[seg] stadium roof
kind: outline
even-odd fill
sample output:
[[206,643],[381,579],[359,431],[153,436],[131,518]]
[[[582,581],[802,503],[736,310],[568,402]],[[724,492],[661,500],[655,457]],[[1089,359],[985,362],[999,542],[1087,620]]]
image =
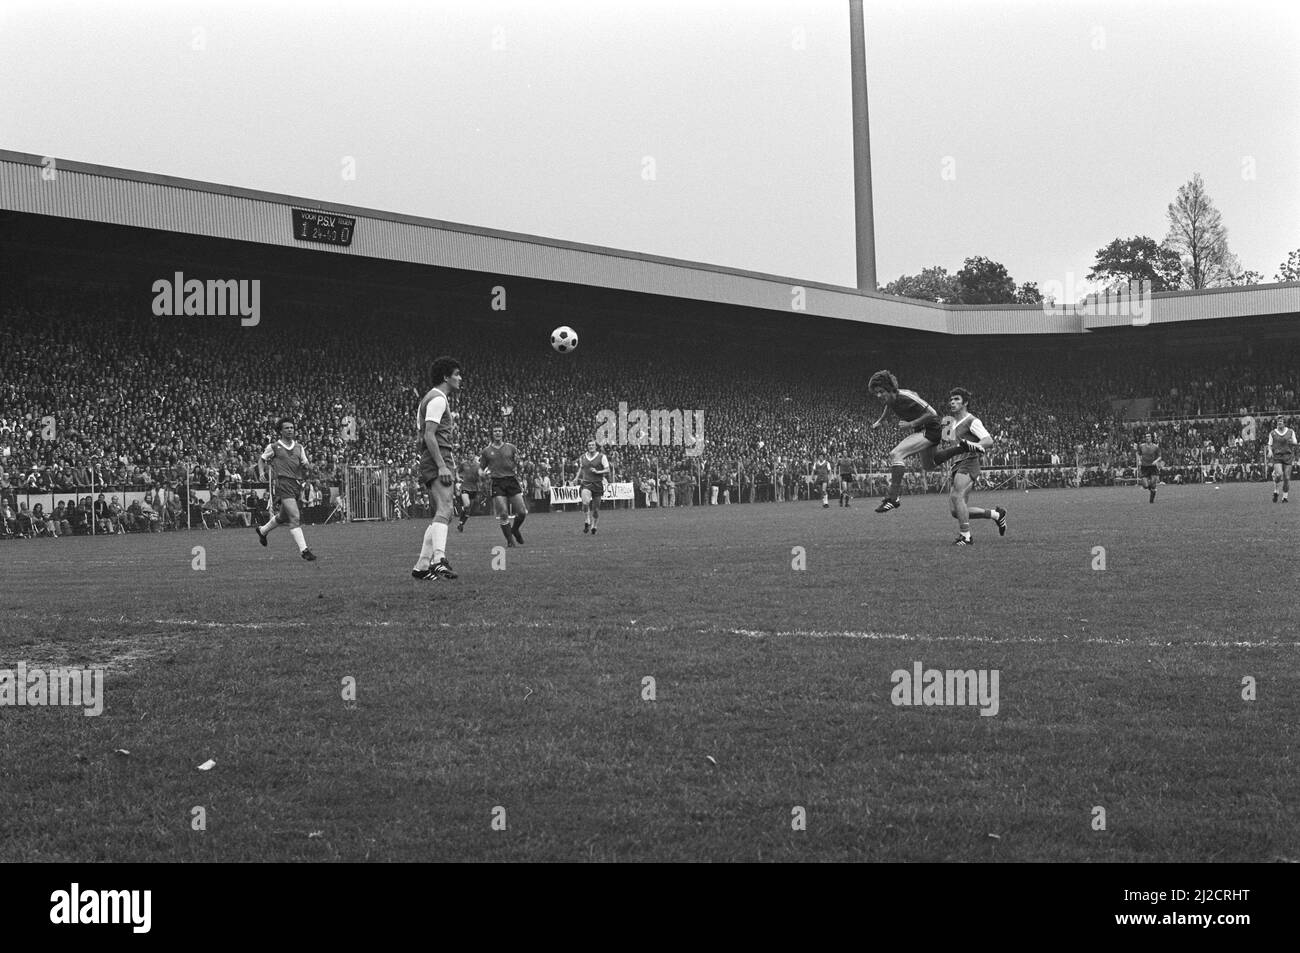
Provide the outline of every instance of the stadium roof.
[[[1237,317],[1264,317],[1300,313],[1300,282],[1150,295],[1149,308],[1137,316],[1116,301],[1052,314],[1035,305],[952,305],[913,300],[815,282],[349,206],[317,202],[308,199],[0,150],[0,207],[5,210],[261,244],[310,249],[326,255],[356,256],[701,301],[944,334],[1074,334],[1135,324],[1165,324]],[[294,238],[294,208],[356,218],[349,246],[307,243]]]

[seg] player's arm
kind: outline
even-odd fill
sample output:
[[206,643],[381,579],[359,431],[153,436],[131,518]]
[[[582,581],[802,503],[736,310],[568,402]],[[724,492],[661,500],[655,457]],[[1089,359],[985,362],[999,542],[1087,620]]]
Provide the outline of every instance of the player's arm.
[[889,410],[889,406],[887,402],[876,421],[872,423],[871,428],[872,430],[879,428],[883,421]]
[[969,432],[975,436],[975,440],[966,439],[962,442],[968,450],[979,452],[985,452],[993,447],[994,443],[993,437],[980,421],[976,419],[969,428]]
[[446,396],[440,395],[434,397],[426,407],[426,414],[423,437],[426,446],[434,463],[438,469],[439,481],[442,485],[450,487],[454,482],[454,476],[442,455],[437,440],[437,424],[446,408]]
[[940,416],[931,406],[922,401],[918,405],[923,412],[921,416],[911,421],[902,421],[905,425],[910,427],[916,432],[922,432],[931,423],[940,421]]

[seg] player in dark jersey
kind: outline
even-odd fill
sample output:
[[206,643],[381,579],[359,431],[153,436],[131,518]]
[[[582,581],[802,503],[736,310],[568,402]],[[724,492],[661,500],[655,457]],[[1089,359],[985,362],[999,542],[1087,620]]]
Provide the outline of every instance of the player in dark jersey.
[[585,515],[583,533],[596,534],[600,504],[603,497],[604,482],[610,471],[609,462],[605,454],[599,451],[597,442],[593,439],[588,441],[586,452],[578,458],[578,476],[582,508]]
[[457,476],[458,487],[455,496],[457,504],[456,510],[459,517],[458,526],[458,532],[463,532],[466,523],[471,514],[479,494],[480,476],[479,463],[473,459],[467,458],[458,463]]
[[263,526],[254,526],[262,546],[266,546],[269,533],[279,524],[287,524],[304,560],[313,561],[318,559],[307,546],[302,528],[298,501],[310,464],[304,447],[295,440],[295,426],[291,418],[282,418],[278,423],[280,439],[269,444],[260,459],[268,468],[272,509],[278,504],[278,512]]
[[821,496],[823,508],[829,508],[828,497],[829,486],[832,470],[831,465],[824,452],[819,452],[813,467],[814,490]]
[[1154,503],[1160,480],[1159,473],[1159,466],[1161,462],[1159,446],[1153,441],[1152,434],[1146,433],[1139,444],[1137,450],[1137,463],[1139,474],[1139,485],[1149,491],[1149,503]]
[[[480,453],[479,466],[490,475],[492,501],[501,529],[509,547],[525,543],[519,530],[528,512],[517,474],[518,468],[517,452],[515,446],[504,441],[504,429],[498,425],[492,429],[492,442]],[[510,515],[512,509],[515,515],[512,526]]]
[[839,475],[840,499],[841,507],[850,507],[851,489],[854,479],[854,461],[846,447],[841,453],[837,461],[837,467]]
[[1296,432],[1288,426],[1287,419],[1283,416],[1277,416],[1275,429],[1270,432],[1268,443],[1273,465],[1273,477],[1274,483],[1273,502],[1278,502],[1278,490],[1280,482],[1282,503],[1288,503],[1289,479],[1297,444]]
[[934,452],[941,439],[940,418],[933,408],[914,391],[899,388],[897,379],[891,372],[881,370],[873,374],[868,383],[868,390],[886,404],[880,416],[872,425],[873,430],[879,428],[889,410],[893,410],[899,419],[900,427],[911,430],[889,454],[891,476],[889,489],[885,498],[875,511],[886,512],[901,505],[900,495],[905,469],[904,462],[909,456],[918,455],[924,470],[935,469]]
[[957,547],[974,545],[970,530],[970,519],[990,519],[994,521],[1000,535],[1005,535],[1007,527],[1006,510],[1002,506],[989,509],[968,506],[968,497],[979,474],[981,455],[993,446],[993,439],[980,420],[969,412],[970,392],[958,387],[951,390],[948,401],[949,417],[944,419],[941,434],[945,446],[933,454],[936,465],[951,461],[950,513],[959,522],[959,537],[953,542]]
[[452,499],[455,476],[456,425],[451,403],[452,395],[459,391],[462,382],[461,365],[455,359],[443,356],[433,362],[432,375],[437,384],[421,398],[415,421],[420,432],[419,445],[420,459],[419,477],[428,494],[434,512],[431,522],[425,531],[419,557],[410,574],[417,579],[456,579],[457,575],[446,558],[445,549],[452,508]]

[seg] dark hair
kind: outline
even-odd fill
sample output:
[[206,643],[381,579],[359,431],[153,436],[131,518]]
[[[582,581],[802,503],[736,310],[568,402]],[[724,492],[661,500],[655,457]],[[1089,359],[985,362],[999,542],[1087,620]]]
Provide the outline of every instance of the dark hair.
[[277,423],[277,431],[280,431],[286,423],[294,426],[294,420],[290,417],[281,417]]
[[899,389],[898,381],[895,375],[885,369],[874,373],[869,380],[868,385],[868,391],[878,388],[883,388],[895,393],[897,393]]
[[431,370],[435,381],[435,386],[445,382],[456,371],[462,369],[460,362],[455,359],[448,356],[442,356],[434,360]]
[[949,396],[959,396],[962,398],[963,404],[968,407],[971,401],[971,395],[969,391],[960,387],[955,387],[950,390]]

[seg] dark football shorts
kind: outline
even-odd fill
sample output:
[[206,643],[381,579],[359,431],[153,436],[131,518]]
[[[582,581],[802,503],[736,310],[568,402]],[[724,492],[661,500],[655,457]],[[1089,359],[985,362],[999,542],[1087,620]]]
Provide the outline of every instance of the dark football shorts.
[[1141,477],[1150,477],[1159,475],[1159,468],[1154,465],[1143,465],[1140,469],[1140,473]]
[[979,476],[980,472],[980,459],[978,454],[971,454],[971,455],[955,463],[952,467],[952,474],[964,473],[970,476],[972,480]]
[[839,478],[841,483],[850,483],[854,481],[854,473],[840,473]]
[[926,425],[923,429],[914,431],[915,432],[923,433],[929,441],[936,446],[942,442],[942,427],[937,421]]
[[297,499],[301,492],[301,485],[300,481],[290,478],[284,477],[277,477],[275,483],[273,498],[277,504],[284,499]]
[[[426,449],[421,459],[419,475],[421,483],[427,491],[438,481],[438,471]],[[456,468],[453,451],[445,447],[439,447],[445,465],[454,475]]]
[[1293,454],[1288,452],[1274,454],[1272,459],[1275,464],[1280,464],[1288,466],[1292,465],[1293,461]]
[[511,477],[493,478],[491,493],[493,497],[511,497],[522,494],[522,489],[516,477],[510,476]]
[[588,491],[591,495],[593,499],[597,501],[603,498],[603,483],[584,483],[580,483],[580,489]]

